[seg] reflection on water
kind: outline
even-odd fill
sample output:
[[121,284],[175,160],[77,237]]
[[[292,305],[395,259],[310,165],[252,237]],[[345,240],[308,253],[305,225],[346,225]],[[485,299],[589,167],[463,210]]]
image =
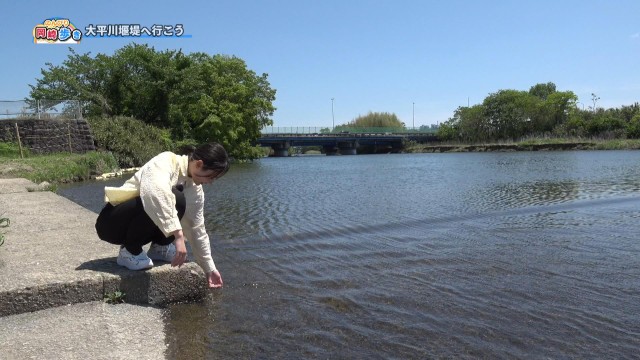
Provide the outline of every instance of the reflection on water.
[[[237,165],[224,177],[207,189],[206,221],[213,239],[214,258],[225,279],[225,288],[211,293],[204,303],[173,305],[168,314],[167,333],[171,358],[479,358],[634,358],[640,350],[640,224],[640,152],[627,151],[595,152],[576,152],[385,155],[264,159],[251,164]],[[67,197],[88,200],[96,190],[95,184],[61,190]]]

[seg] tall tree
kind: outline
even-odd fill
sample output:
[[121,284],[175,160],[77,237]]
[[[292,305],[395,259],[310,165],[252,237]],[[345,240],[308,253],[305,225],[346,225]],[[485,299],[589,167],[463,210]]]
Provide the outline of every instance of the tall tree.
[[188,56],[191,65],[183,71],[184,79],[172,93],[171,112],[173,123],[181,126],[174,127],[183,135],[201,141],[219,140],[227,147],[242,149],[236,156],[245,157],[253,157],[258,154],[251,153],[251,143],[260,136],[260,129],[273,123],[270,117],[276,109],[272,104],[276,91],[270,88],[266,73],[259,76],[246,67],[246,63],[240,58],[221,55],[210,56],[201,52]]
[[365,115],[360,115],[348,123],[343,125],[337,126],[335,130],[338,131],[343,130],[356,131],[370,131],[372,128],[385,129],[385,131],[401,131],[405,129],[405,125],[398,117],[395,113],[383,112],[371,112],[371,111]]
[[501,90],[491,94],[484,99],[483,104],[485,117],[488,122],[490,131],[489,137],[493,139],[515,139],[524,135],[528,129],[533,105],[531,98],[527,92],[514,90]]
[[225,145],[236,158],[253,158],[258,155],[252,145],[260,134],[260,129],[273,123],[270,118],[275,110],[273,103],[276,91],[269,84],[267,74],[258,75],[247,67],[244,61],[236,57],[198,53],[187,55],[175,50],[158,51],[146,45],[131,44],[120,49],[110,56],[102,54],[92,57],[88,54],[79,55],[72,50],[67,59],[60,65],[47,64],[48,68],[42,70],[42,76],[31,88],[31,99],[77,99],[86,101],[85,116],[111,116],[120,115],[133,117],[155,126],[170,129],[175,140],[218,141]]
[[[485,116],[485,107],[481,104],[470,107],[459,107],[454,113],[453,117],[449,119],[448,126],[456,128],[456,135],[460,140],[470,142],[485,141],[490,139],[490,135],[492,131],[491,126]],[[453,132],[449,129],[444,129],[442,135],[449,137]]]

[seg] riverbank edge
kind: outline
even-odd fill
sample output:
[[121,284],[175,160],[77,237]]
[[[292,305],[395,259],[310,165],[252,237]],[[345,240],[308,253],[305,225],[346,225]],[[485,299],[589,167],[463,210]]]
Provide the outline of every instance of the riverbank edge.
[[501,152],[524,151],[554,151],[577,150],[600,150],[597,143],[593,142],[582,142],[578,143],[552,143],[530,144],[489,144],[467,145],[433,145],[413,146],[407,149],[406,153],[432,153],[455,152]]

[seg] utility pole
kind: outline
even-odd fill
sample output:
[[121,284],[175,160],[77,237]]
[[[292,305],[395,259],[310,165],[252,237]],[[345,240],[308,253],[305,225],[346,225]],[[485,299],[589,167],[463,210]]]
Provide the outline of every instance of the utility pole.
[[412,123],[412,127],[414,131],[415,129],[415,102],[413,102],[413,106]]
[[335,124],[334,109],[334,98],[331,98],[332,104],[332,132],[333,132],[335,128]]

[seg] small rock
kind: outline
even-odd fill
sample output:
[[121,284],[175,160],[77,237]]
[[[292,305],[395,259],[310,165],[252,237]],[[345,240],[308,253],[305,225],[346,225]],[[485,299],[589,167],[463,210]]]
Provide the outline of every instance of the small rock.
[[47,191],[50,189],[51,185],[49,182],[44,181],[39,184],[34,186],[28,186],[26,187],[29,192]]

